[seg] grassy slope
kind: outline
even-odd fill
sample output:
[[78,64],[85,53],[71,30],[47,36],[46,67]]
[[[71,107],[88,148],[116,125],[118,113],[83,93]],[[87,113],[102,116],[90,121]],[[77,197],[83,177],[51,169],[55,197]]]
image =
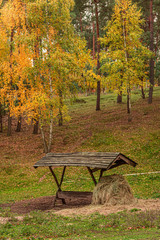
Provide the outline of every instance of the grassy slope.
[[[138,91],[133,96],[133,105],[132,109],[133,119],[132,123],[127,123],[126,104],[116,105],[116,95],[111,93],[102,96],[102,108],[100,112],[95,112],[95,96],[83,97],[86,103],[79,103],[75,104],[70,107],[71,121],[60,128],[56,126],[54,129],[54,134],[52,152],[59,152],[88,151],[114,151],[121,152],[138,162],[138,166],[134,168],[127,166],[120,167],[105,174],[119,173],[124,174],[129,173],[159,171],[160,149],[160,99],[159,97],[160,89],[157,88],[154,96],[154,104],[148,105],[146,100],[141,101]],[[118,240],[141,239],[160,239],[159,212],[140,212],[136,209],[130,213],[122,212],[116,214],[112,214],[106,217],[95,214],[88,217],[78,217],[72,218],[55,216],[53,213],[39,212],[33,212],[22,221],[15,220],[15,215],[6,210],[0,209],[0,217],[11,217],[11,221],[0,227],[0,239],[7,239],[89,239],[95,239],[99,240],[106,239]],[[33,169],[33,164],[43,156],[43,147],[40,135],[34,136],[30,127],[23,123],[23,131],[20,133],[15,133],[10,137],[6,137],[6,131],[0,135],[0,185],[0,203],[10,202],[27,198],[37,197],[47,195],[52,195],[56,192],[56,187],[49,172],[46,168]],[[151,174],[153,175],[130,176],[127,177],[136,197],[145,198],[160,197],[160,178],[159,174]],[[80,168],[69,168],[67,172],[63,186],[63,189],[84,190],[92,190],[94,186],[86,169]],[[55,170],[59,174],[61,169]]]
[[[139,91],[135,91],[132,97],[133,102],[132,111],[133,121],[128,124],[126,110],[126,104],[116,104],[116,95],[112,93],[102,95],[101,104],[101,111],[95,112],[95,96],[93,95],[87,97],[81,96],[87,103],[74,103],[70,108],[71,121],[65,124],[61,127],[55,126],[54,131],[52,152],[96,151],[108,151],[121,152],[137,162],[138,166],[135,168],[128,166],[123,166],[107,172],[106,174],[118,173],[123,174],[129,173],[159,171],[160,149],[160,97],[159,99],[160,88],[156,88],[154,94],[154,101],[152,105],[148,105],[147,100],[141,100]],[[32,166],[37,161],[43,156],[43,147],[40,134],[36,136],[32,134],[32,128],[24,124],[22,133],[15,133],[10,137],[6,137],[6,131],[0,134],[0,163],[1,167],[0,182],[1,197],[0,202],[10,202],[23,199],[55,194],[56,188],[48,169],[44,168],[34,170]],[[130,176],[127,177],[136,197],[143,198],[160,197],[159,189],[160,187],[160,174],[152,174],[154,175]],[[82,168],[68,168],[63,187],[64,189],[83,190],[92,190],[94,186],[91,180],[87,171]],[[58,175],[62,169],[56,169]]]

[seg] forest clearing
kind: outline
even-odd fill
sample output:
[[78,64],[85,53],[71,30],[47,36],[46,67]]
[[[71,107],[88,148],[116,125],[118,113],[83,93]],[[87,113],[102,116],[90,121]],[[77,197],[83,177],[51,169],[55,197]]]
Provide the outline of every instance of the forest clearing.
[[30,239],[78,239],[145,240],[160,240],[160,83],[160,0],[80,0],[0,0],[0,7],[0,239],[6,240],[19,239],[25,240]]
[[[73,221],[71,226],[66,223],[68,230],[72,226],[76,225],[77,217],[82,222],[87,220],[91,223],[93,221],[105,221],[102,215],[107,216],[111,214],[111,224],[109,232],[114,225],[114,221],[119,221],[119,212],[127,218],[135,218],[144,213],[147,219],[143,217],[148,224],[152,220],[156,220],[154,227],[147,225],[151,232],[150,239],[158,239],[158,228],[160,205],[159,195],[160,179],[159,173],[125,176],[129,183],[138,202],[136,204],[107,207],[102,205],[94,206],[90,205],[92,199],[74,199],[66,205],[62,205],[60,201],[54,209],[53,204],[54,196],[56,192],[56,185],[48,168],[42,168],[34,169],[33,166],[37,160],[44,156],[42,140],[40,134],[36,135],[32,133],[33,127],[23,122],[21,133],[14,132],[16,128],[16,121],[14,121],[12,137],[6,137],[6,127],[0,137],[1,155],[1,214],[2,220],[7,219],[21,225],[21,230],[18,230],[18,235],[24,228],[24,222],[21,220],[16,220],[16,216],[22,216],[25,220],[33,211],[34,215],[33,219],[39,216],[42,222],[48,214],[55,214],[51,218],[56,214],[61,224],[60,216],[67,217],[66,221]],[[125,109],[125,104],[117,105],[116,100],[116,94],[112,93],[107,93],[102,96],[102,107],[101,111],[97,113],[93,107],[96,95],[78,97],[86,101],[78,101],[70,106],[70,110],[71,120],[60,127],[55,127],[53,139],[52,152],[88,152],[107,152],[111,151],[122,152],[136,161],[139,164],[134,168],[130,166],[121,166],[112,170],[107,171],[106,174],[133,174],[140,173],[155,172],[159,170],[159,158],[160,134],[159,130],[160,116],[159,106],[160,100],[159,95],[160,89],[156,87],[153,106],[148,105],[147,100],[140,99],[140,91],[135,90],[133,106],[133,121],[128,123],[127,116]],[[61,189],[75,191],[93,191],[94,185],[86,169],[72,167],[68,169]],[[137,221],[137,225],[125,227],[125,231],[117,230],[124,232],[130,227],[131,231],[140,227],[143,232],[139,231],[141,238],[132,238],[135,239],[146,239],[143,230],[144,224]],[[64,237],[61,236],[62,232],[55,238],[61,238],[68,239],[69,230]],[[111,232],[107,239],[119,239],[118,237],[112,238],[114,232]],[[85,236],[79,238],[72,235],[71,239],[85,239]],[[62,170],[57,167],[56,174],[60,175]],[[105,231],[99,239],[105,239],[106,233]],[[90,232],[87,239],[94,239]],[[97,238],[102,230],[99,229],[96,236]],[[41,239],[48,235],[41,233]],[[30,229],[28,234],[34,235]],[[89,225],[86,229],[93,229]],[[153,234],[156,238],[151,238]],[[125,237],[121,239],[131,239]],[[105,228],[108,233],[108,228]]]

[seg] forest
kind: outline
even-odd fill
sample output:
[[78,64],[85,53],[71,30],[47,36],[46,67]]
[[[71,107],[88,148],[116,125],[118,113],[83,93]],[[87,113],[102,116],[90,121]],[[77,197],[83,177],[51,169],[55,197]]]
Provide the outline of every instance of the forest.
[[[159,166],[160,154],[160,0],[23,0],[0,0],[0,239],[124,239],[159,239],[160,233],[160,191],[160,170]],[[125,176],[138,203],[129,207],[92,207],[89,202],[69,203],[66,207],[59,205],[53,209],[52,202],[56,192],[56,185],[52,179],[51,173],[45,168],[34,169],[33,165],[44,156],[50,152],[55,153],[92,152],[116,152],[123,153],[138,164],[135,168],[124,165],[106,172],[106,174],[119,174]],[[62,188],[66,191],[93,191],[93,185],[85,168],[76,168],[72,167],[66,172]],[[56,174],[60,179],[62,168],[55,168]],[[98,173],[94,174],[98,182]],[[76,215],[79,210],[82,215]]]

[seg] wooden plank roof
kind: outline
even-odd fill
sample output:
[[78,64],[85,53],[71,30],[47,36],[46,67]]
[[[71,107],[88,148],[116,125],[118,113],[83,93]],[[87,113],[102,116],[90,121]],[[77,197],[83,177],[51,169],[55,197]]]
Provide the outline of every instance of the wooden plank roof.
[[97,169],[105,169],[107,170],[120,165],[124,164],[128,164],[134,167],[138,164],[121,153],[115,152],[79,152],[77,153],[49,153],[41,159],[36,163],[34,164],[34,168],[41,167],[45,167],[72,166],[84,166]]

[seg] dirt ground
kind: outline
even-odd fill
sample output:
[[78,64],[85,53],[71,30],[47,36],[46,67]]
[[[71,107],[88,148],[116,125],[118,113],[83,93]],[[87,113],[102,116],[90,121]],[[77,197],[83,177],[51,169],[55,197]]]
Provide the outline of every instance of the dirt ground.
[[[101,214],[106,215],[113,213],[114,213],[125,210],[130,210],[134,208],[141,210],[141,211],[154,210],[160,211],[160,199],[146,199],[148,200],[141,199],[137,199],[135,203],[130,205],[118,205],[112,206],[96,205],[92,205],[91,202],[92,195],[86,197],[86,196],[79,198],[66,199],[66,204],[62,204],[61,200],[57,200],[56,202],[56,206],[53,205],[54,200],[55,196],[47,196],[34,199],[19,201],[12,204],[0,204],[0,207],[3,208],[9,207],[11,210],[11,212],[17,213],[19,215],[25,214],[36,210],[47,211],[51,211],[56,214],[64,216],[83,215],[88,215],[97,212]],[[1,223],[3,219],[0,219]]]

